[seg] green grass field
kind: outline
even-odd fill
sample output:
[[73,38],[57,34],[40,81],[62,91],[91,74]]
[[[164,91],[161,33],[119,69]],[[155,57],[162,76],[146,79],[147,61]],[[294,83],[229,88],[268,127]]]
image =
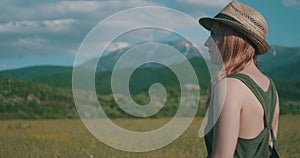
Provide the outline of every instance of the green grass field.
[[[66,158],[70,157],[89,158],[197,158],[205,157],[206,154],[204,140],[198,137],[198,133],[201,123],[201,118],[196,118],[186,132],[174,142],[163,148],[153,151],[142,153],[133,153],[116,150],[102,143],[92,136],[84,126],[80,120],[47,120],[29,121],[22,120],[4,121],[0,121],[0,158]],[[300,115],[286,115],[280,117],[280,126],[278,139],[282,157],[295,158],[300,156],[300,128],[299,123]],[[130,130],[141,131],[150,130],[161,126],[166,123],[169,119],[165,118],[166,119],[149,119],[139,120],[117,119],[114,120],[115,123]]]

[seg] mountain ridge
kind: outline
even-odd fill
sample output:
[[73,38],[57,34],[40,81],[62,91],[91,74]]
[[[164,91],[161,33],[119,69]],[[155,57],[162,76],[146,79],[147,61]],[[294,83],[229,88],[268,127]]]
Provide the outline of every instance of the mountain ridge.
[[[293,79],[297,80],[300,79],[300,71],[296,68],[299,63],[300,55],[300,47],[288,47],[276,45],[275,44],[269,52],[258,56],[258,63],[259,67],[262,71],[268,75],[285,79]],[[40,77],[50,76],[54,74],[59,74],[68,72],[72,72],[73,67],[71,66],[39,65],[41,66],[29,66],[27,67],[0,71],[0,76],[13,77],[22,80],[32,80],[36,79]],[[112,70],[114,65],[117,61],[122,53],[128,49],[123,49],[114,51],[119,53],[111,52],[107,55],[100,59],[97,66],[97,71],[108,71]],[[186,53],[186,52],[187,48],[183,48],[183,46],[186,46],[183,41],[175,41],[167,43],[174,47],[182,50],[181,53],[185,53],[188,58],[189,59],[197,57],[203,57],[193,50],[189,49],[190,53]],[[154,64],[149,64],[144,67],[150,67],[155,66]],[[289,68],[293,68],[291,72],[289,72]],[[87,62],[83,64],[88,64],[88,60]],[[275,50],[275,52],[271,51]],[[113,56],[117,54],[117,56]]]

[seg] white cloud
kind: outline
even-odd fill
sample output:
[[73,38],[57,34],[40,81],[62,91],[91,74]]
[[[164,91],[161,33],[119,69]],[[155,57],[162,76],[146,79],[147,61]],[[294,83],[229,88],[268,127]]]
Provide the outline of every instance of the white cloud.
[[282,3],[284,5],[288,7],[293,7],[300,6],[300,1],[298,0],[283,0]]
[[0,33],[12,33],[10,32],[19,33],[27,33],[41,31],[45,31],[58,32],[63,31],[69,28],[70,28],[71,24],[75,22],[75,20],[73,19],[58,19],[54,20],[50,20],[34,21],[22,21],[10,22],[2,24],[0,24]]
[[[148,27],[156,26],[164,26],[167,28],[184,27],[188,27],[189,25],[190,24],[186,24],[187,18],[186,16],[176,16],[180,14],[176,11],[162,8],[155,8],[147,7],[146,9],[142,8],[130,10],[121,14],[117,16],[113,16],[109,21],[105,21],[104,27],[107,27],[107,29],[122,28],[127,28],[129,27],[133,29],[135,28],[133,26],[138,27],[150,26]],[[154,13],[149,14],[150,10]]]
[[123,1],[63,1],[43,6],[41,10],[46,13],[49,14],[58,14],[63,15],[72,14],[77,14],[77,13],[95,16],[100,16],[104,17],[112,14],[118,11],[128,8],[148,5],[146,6],[152,5],[150,6],[157,5],[157,4],[150,2],[144,1],[140,1],[130,0],[125,2]]
[[100,4],[102,3],[101,2],[91,1],[63,1],[47,5],[43,7],[43,10],[48,13],[70,13],[74,12],[83,13],[89,13],[94,12],[99,10],[104,6]]
[[39,37],[24,37],[26,38],[22,38],[16,39],[18,40],[11,44],[14,46],[27,47],[37,47],[44,46],[47,42],[47,40]]
[[177,2],[182,3],[186,5],[192,5],[200,7],[205,7],[212,8],[225,7],[223,6],[231,1],[232,0],[177,0]]
[[[198,17],[202,15],[199,11],[200,2],[190,1],[192,0],[176,2],[159,1],[151,2],[143,0],[138,1],[134,0],[124,1],[64,1],[57,0],[51,1],[28,1],[24,2],[18,1],[5,0],[0,2],[0,49],[4,52],[10,53],[1,53],[0,57],[5,58],[18,58],[21,56],[29,56],[33,54],[68,53],[72,56],[76,53],[80,43],[93,26],[102,20],[120,11],[134,7],[145,6],[165,6],[188,13],[196,11],[194,15]],[[171,15],[167,13],[162,13],[157,18],[151,13],[147,14],[139,14],[131,14],[128,18],[120,18],[112,23],[105,30],[103,36],[108,36],[115,32],[116,27],[128,26],[149,23],[154,17],[159,19],[152,25],[157,25],[162,22],[166,26],[175,21],[177,23],[171,26],[176,27],[186,28],[186,24],[183,19],[175,18]],[[111,49],[125,47],[128,43],[132,44],[132,41],[150,41],[169,36],[169,32],[166,31],[159,34],[154,31],[142,31],[131,32],[127,35],[125,40],[115,41],[120,43],[113,45]],[[202,0],[205,9],[206,6],[220,6],[222,1],[218,0],[215,2],[206,1]],[[109,41],[104,38],[103,41]]]
[[54,31],[63,31],[69,28],[71,24],[75,22],[75,20],[73,19],[59,19],[57,20],[45,20],[41,22],[43,26],[44,25],[47,29]]
[[6,33],[9,32],[18,32],[23,30],[23,31],[27,29],[34,29],[38,27],[36,26],[38,26],[36,22],[26,21],[21,21],[19,22],[11,22],[3,24],[0,24],[0,32]]
[[[134,7],[149,5],[159,5],[153,2],[129,0],[130,1],[62,1],[58,0],[50,1],[28,1],[24,2],[20,1],[0,0],[0,49],[4,52],[10,52],[8,53],[0,53],[0,58],[18,58],[22,56],[29,56],[34,54],[67,53],[71,55],[76,53],[75,49],[79,47],[80,43],[91,29],[100,21],[122,10]],[[38,47],[38,44],[44,42],[44,46]],[[104,35],[104,36],[112,32],[107,31],[108,33]]]
[[110,52],[120,49],[125,48],[130,46],[130,44],[126,42],[116,42],[108,43],[110,42],[105,42],[105,45],[109,47],[106,47],[107,52],[108,51],[112,51]]

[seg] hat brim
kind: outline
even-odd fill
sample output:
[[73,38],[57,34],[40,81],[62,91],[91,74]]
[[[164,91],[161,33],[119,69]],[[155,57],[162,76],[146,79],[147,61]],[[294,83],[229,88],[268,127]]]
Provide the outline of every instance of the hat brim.
[[258,50],[258,53],[261,54],[266,53],[270,48],[270,47],[269,43],[264,39],[256,36],[252,36],[256,33],[252,32],[251,33],[251,29],[246,29],[248,28],[244,25],[240,23],[230,20],[222,18],[213,18],[205,17],[200,19],[199,18],[199,23],[206,29],[210,31],[211,31],[211,27],[213,26],[215,22],[220,22],[234,29],[239,32],[245,36],[255,45]]

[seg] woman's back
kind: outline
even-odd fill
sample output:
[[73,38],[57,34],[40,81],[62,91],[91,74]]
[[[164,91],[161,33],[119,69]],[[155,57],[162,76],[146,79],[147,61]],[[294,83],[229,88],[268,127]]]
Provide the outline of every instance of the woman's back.
[[[273,145],[272,140],[273,138],[275,143],[275,137],[277,133],[277,129],[279,109],[278,99],[276,89],[272,81],[264,75],[255,67],[250,66],[238,73],[227,76],[227,83],[229,90],[225,91],[228,93],[235,93],[235,94],[225,94],[230,97],[225,99],[225,107],[227,102],[234,103],[235,101],[229,99],[237,99],[239,103],[243,103],[240,108],[240,110],[235,113],[231,113],[228,109],[228,105],[224,108],[224,112],[222,111],[221,117],[222,117],[221,121],[217,121],[222,125],[217,125],[223,133],[219,132],[214,128],[206,137],[206,143],[208,148],[208,152],[212,152],[213,148],[213,137],[216,136],[216,141],[219,141],[219,148],[223,149],[227,147],[222,147],[222,141],[218,140],[217,135],[221,133],[223,135],[225,131],[231,131],[228,128],[238,129],[236,134],[238,138],[236,140],[228,138],[227,139],[224,144],[229,140],[236,141],[235,145],[234,156],[237,157],[268,157],[271,153],[269,149],[272,149]],[[230,118],[239,118],[238,122],[234,125],[230,120]],[[238,97],[236,98],[230,98],[231,95]],[[234,130],[232,130],[233,134],[234,137]],[[276,144],[276,151],[278,150]],[[234,107],[235,109],[239,109],[239,108]]]
[[[259,135],[260,132],[262,132],[265,126],[264,123],[264,110],[263,106],[255,94],[246,86],[240,79],[232,78],[240,88],[240,96],[237,97],[242,97],[244,100],[244,104],[242,108],[240,119],[240,123],[239,138],[243,138],[248,139],[254,138]],[[247,75],[262,92],[263,93],[267,93],[270,89],[272,85],[270,79],[259,71],[256,67],[252,66],[250,66],[239,72],[239,73]],[[273,128],[277,136],[277,126],[279,114],[279,102],[276,90],[275,89],[276,97],[276,106],[273,120],[274,124],[273,123]],[[271,146],[272,146],[272,142],[270,141]]]

